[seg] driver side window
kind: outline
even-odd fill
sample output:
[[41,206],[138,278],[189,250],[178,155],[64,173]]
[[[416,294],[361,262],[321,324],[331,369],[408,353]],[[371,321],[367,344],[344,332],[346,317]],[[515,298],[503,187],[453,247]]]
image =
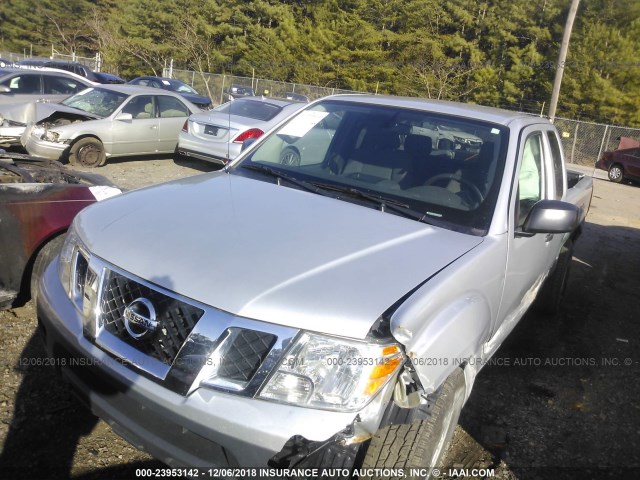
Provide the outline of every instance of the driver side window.
[[544,181],[542,155],[542,140],[540,132],[527,137],[524,147],[518,181],[517,227],[522,227],[527,216],[534,204],[543,198],[544,186]]

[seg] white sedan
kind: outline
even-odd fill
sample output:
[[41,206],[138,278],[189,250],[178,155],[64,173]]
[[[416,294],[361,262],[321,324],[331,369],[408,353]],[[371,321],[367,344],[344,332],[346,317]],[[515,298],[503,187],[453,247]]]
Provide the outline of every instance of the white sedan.
[[250,139],[256,139],[293,113],[304,107],[304,103],[261,97],[244,97],[226,103],[206,113],[197,113],[190,116],[179,135],[178,150],[180,154],[218,163],[223,165],[231,161],[241,152],[243,142]]
[[22,136],[22,143],[31,155],[56,160],[68,157],[70,163],[88,167],[96,167],[105,165],[107,158],[139,154],[175,153],[179,131],[188,115],[201,110],[180,95],[151,88],[127,85],[114,85],[89,88],[65,100],[60,104],[36,104],[32,120]]

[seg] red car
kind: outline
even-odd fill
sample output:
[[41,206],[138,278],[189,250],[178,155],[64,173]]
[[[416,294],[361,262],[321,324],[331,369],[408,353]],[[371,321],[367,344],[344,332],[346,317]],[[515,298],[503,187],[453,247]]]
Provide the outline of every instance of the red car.
[[626,179],[640,180],[640,147],[634,147],[625,149],[605,152],[601,158],[596,163],[596,168],[608,171],[608,177],[610,181],[619,183]]
[[0,149],[0,309],[10,307],[17,298],[28,299],[30,293],[33,298],[36,293],[37,279],[48,263],[58,252],[61,247],[64,234],[75,216],[81,209],[99,200],[122,192],[104,177],[96,174],[88,174],[66,168],[58,162],[38,159],[25,155],[4,153]]

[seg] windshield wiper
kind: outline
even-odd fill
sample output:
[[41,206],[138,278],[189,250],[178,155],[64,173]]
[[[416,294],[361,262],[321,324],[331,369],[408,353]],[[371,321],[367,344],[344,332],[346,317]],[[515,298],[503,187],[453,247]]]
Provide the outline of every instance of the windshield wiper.
[[322,195],[321,188],[309,182],[303,181],[293,177],[283,172],[262,164],[250,163],[252,164],[241,164],[240,167],[245,169],[257,171],[268,175],[276,179],[279,186],[281,180],[285,180],[290,183],[295,185],[305,190]]
[[382,213],[389,210],[409,218],[414,219],[420,222],[436,225],[440,223],[426,216],[427,214],[413,209],[407,204],[395,199],[367,193],[352,187],[346,187],[330,184],[323,184],[314,182],[313,184],[318,187],[324,189],[344,193],[350,196],[367,200],[378,205]]

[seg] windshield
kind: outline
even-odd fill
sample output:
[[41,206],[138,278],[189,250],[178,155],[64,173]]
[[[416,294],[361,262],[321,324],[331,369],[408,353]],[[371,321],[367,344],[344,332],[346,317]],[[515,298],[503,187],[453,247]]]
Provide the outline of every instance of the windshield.
[[71,107],[102,117],[108,117],[118,108],[129,95],[115,91],[98,88],[89,88],[61,102],[64,105]]
[[166,86],[168,90],[173,91],[179,93],[185,93],[199,95],[197,91],[189,85],[177,80],[169,79],[170,80],[164,79],[162,81],[165,86]]
[[[339,198],[365,204],[367,198],[375,200],[370,206],[384,210],[384,205],[396,205],[390,213],[398,214],[405,207],[412,218],[470,234],[485,235],[491,222],[503,169],[509,130],[502,126],[465,118],[442,115],[434,112],[331,100],[326,100],[302,111],[269,136],[246,157],[231,168],[234,173],[273,181],[273,171],[282,172],[284,178],[300,180],[320,187],[317,191],[346,192]],[[256,168],[245,168],[254,165],[270,166],[271,180]],[[457,137],[461,132],[475,141],[461,143]]]
[[248,100],[238,99],[224,104],[214,109],[217,111],[224,113],[262,121],[268,121],[274,118],[282,109],[282,107],[258,100]]

